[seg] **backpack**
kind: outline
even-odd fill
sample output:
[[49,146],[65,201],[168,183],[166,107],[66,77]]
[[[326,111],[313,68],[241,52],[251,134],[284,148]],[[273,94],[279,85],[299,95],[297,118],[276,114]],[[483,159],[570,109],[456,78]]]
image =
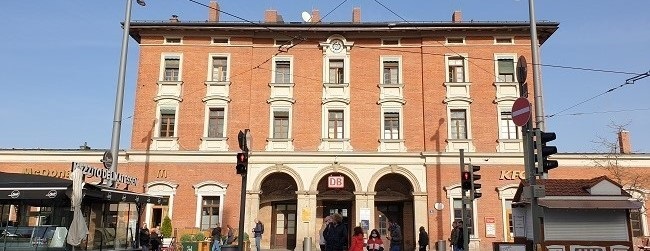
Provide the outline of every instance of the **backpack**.
[[261,229],[260,234],[264,234],[264,226],[262,222],[259,222],[260,226],[260,231]]

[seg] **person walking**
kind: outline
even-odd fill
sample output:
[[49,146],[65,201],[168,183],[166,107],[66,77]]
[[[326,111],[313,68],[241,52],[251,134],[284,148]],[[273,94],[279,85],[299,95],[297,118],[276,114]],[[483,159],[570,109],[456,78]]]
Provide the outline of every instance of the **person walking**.
[[253,229],[254,236],[255,238],[256,250],[259,251],[260,251],[261,247],[260,248],[261,243],[262,235],[264,232],[264,226],[256,217],[255,222],[256,224],[254,228]]
[[332,215],[333,221],[324,233],[326,241],[326,251],[347,251],[348,239],[348,232],[347,227],[343,224],[341,215],[337,213]]
[[325,236],[324,234],[326,230],[330,225],[331,221],[332,221],[331,216],[326,216],[323,221],[323,224],[319,232],[320,232],[320,237],[319,241],[320,249],[321,251],[325,251],[326,249],[326,241]]
[[369,251],[384,251],[384,245],[379,232],[377,229],[373,229],[370,234],[368,239],[366,249]]
[[360,226],[356,226],[353,230],[353,234],[349,251],[363,251],[363,248],[365,244],[364,241],[364,234],[362,229]]
[[211,251],[220,251],[221,249],[222,233],[221,235],[222,230],[221,227],[214,227],[211,233],[211,239],[212,243],[211,247]]
[[450,239],[450,246],[452,246],[452,250],[455,251],[464,251],[464,247],[463,240],[464,239],[462,226],[463,224],[462,220],[460,220],[453,223],[452,222],[452,227],[453,227]]
[[429,244],[429,239],[428,235],[423,226],[422,225],[419,229],[419,240],[418,238],[419,251],[426,251]]
[[387,237],[390,241],[390,251],[401,251],[402,235],[400,226],[395,222],[389,219],[388,223],[389,227],[388,228],[390,236]]

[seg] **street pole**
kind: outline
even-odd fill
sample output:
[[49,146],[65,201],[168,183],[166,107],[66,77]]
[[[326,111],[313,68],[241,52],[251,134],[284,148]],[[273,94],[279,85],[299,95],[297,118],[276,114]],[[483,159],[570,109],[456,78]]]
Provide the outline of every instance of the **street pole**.
[[[126,9],[122,41],[119,67],[117,88],[115,106],[110,150],[112,157],[112,162],[110,168],[110,172],[117,172],[118,163],[119,155],[118,157],[119,148],[121,127],[123,107],[124,91],[126,66],[129,32],[130,28],[132,0],[126,0]],[[137,0],[137,3],[142,6],[146,6],[144,0]],[[114,187],[117,183],[109,179],[109,183],[111,187]]]
[[[246,250],[244,248],[244,234],[247,230],[244,230],[245,209],[247,180],[247,174],[245,173],[241,175],[242,177],[241,193],[240,196],[241,197],[240,204],[240,212],[239,231],[238,246],[240,251]],[[247,154],[248,156],[248,152],[244,152]]]
[[[469,232],[468,227],[469,217],[466,215],[468,211],[466,207],[469,203],[469,199],[466,194],[466,190],[462,186],[462,179],[461,182],[461,189],[462,193],[461,204],[461,214],[463,237],[463,249],[468,251],[469,237]],[[464,153],[464,149],[460,149],[460,173],[462,174],[465,170]],[[452,245],[456,245],[453,242]]]
[[540,75],[540,70],[539,47],[538,40],[534,7],[534,0],[529,0],[530,31],[531,41],[532,62],[534,93],[535,114],[535,118],[536,128],[540,128],[542,131],[546,130],[545,124],[545,120],[543,100],[543,92],[542,83]]

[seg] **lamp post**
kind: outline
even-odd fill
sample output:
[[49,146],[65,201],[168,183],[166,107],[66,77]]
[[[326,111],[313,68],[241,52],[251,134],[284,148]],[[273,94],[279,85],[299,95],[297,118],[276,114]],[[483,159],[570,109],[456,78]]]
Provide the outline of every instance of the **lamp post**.
[[[123,108],[124,90],[125,81],[126,63],[128,47],[128,41],[131,17],[131,8],[133,0],[126,0],[126,11],[124,24],[119,67],[117,89],[113,123],[110,152],[112,156],[112,160],[110,168],[110,172],[117,172],[118,162],[119,157],[118,156],[120,137],[122,117]],[[142,0],[135,0],[139,5],[144,6],[147,4]],[[114,187],[116,183],[113,180],[109,181],[110,186]]]

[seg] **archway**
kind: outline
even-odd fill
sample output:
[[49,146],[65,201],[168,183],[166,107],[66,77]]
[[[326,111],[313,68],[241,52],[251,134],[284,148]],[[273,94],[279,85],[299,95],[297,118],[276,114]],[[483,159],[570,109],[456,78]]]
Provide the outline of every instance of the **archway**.
[[[380,177],[374,187],[375,197],[374,196],[375,204],[375,219],[376,227],[379,231],[382,237],[385,239],[389,231],[388,221],[397,223],[400,227],[403,237],[402,246],[402,250],[410,250],[416,246],[415,222],[413,195],[414,188],[408,178],[401,174],[395,173],[389,173]],[[389,242],[387,239],[383,240],[388,244]]]
[[264,231],[270,233],[269,246],[273,249],[286,249],[293,250],[296,246],[297,210],[297,194],[298,186],[293,177],[286,173],[276,172],[268,175],[262,180],[260,188],[260,198],[259,217],[262,222],[271,222],[270,227]]

